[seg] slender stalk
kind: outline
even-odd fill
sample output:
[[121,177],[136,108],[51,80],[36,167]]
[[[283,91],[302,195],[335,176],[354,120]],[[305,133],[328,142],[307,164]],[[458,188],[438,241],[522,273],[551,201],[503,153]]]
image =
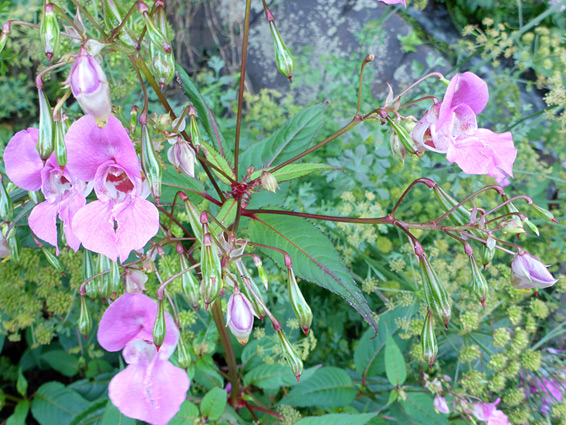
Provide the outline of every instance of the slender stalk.
[[156,206],[159,211],[160,211],[169,217],[177,225],[182,229],[184,233],[188,235],[192,234],[192,232],[189,232],[187,228],[183,226],[183,224],[174,217],[173,214],[168,212],[163,206],[157,205]]
[[468,201],[472,199],[481,193],[488,190],[496,190],[500,196],[505,193],[503,187],[496,185],[492,185],[483,188],[473,193],[457,204],[455,206],[440,217],[436,219],[431,222],[437,224],[446,218],[457,209]]
[[[4,31],[11,32],[11,25],[14,24],[19,25],[26,26],[38,29],[40,28],[40,25],[31,23],[25,21],[17,20],[12,20],[10,21],[6,21],[3,25],[2,30]],[[82,38],[78,36],[65,32],[61,32],[61,35],[74,39],[78,40],[82,40]]]
[[52,6],[65,21],[73,28],[74,28],[78,35],[80,32],[75,23],[60,7],[53,3],[51,3]]
[[124,17],[119,25],[115,28],[111,30],[111,34],[109,40],[108,38],[108,42],[113,40],[117,37],[129,18],[130,18],[133,13],[138,7],[138,2],[135,2],[128,11]]
[[421,83],[425,80],[431,77],[436,77],[440,80],[444,79],[444,75],[438,72],[433,72],[424,76],[412,84],[404,90],[397,96],[385,105],[383,106],[386,107],[392,104],[393,104],[404,95],[412,89]]
[[485,213],[486,216],[498,210],[504,206],[511,203],[512,202],[519,199],[525,199],[530,206],[533,202],[531,198],[525,195],[519,195],[514,197],[513,197],[503,202]]
[[246,0],[243,37],[241,61],[240,80],[239,86],[238,103],[236,128],[235,141],[235,146],[234,169],[236,175],[236,179],[238,179],[239,156],[239,149],[243,102],[245,83],[245,76],[247,59],[248,41],[250,20],[251,0]]
[[403,193],[399,199],[390,213],[389,216],[394,217],[394,215],[397,209],[407,194],[412,190],[414,186],[420,183],[426,184],[429,188],[431,188],[435,186],[435,182],[430,179],[426,178],[420,178],[413,181]]
[[201,262],[194,264],[178,273],[172,276],[165,281],[161,283],[157,291],[157,296],[158,300],[162,300],[164,296],[165,287],[170,283],[183,275],[193,269],[200,266]]
[[374,55],[369,54],[364,60],[361,66],[359,81],[358,95],[357,108],[356,112],[355,117],[359,117],[360,111],[362,94],[363,80],[363,75],[365,67],[369,62],[373,61],[375,57],[374,56]]
[[221,343],[224,349],[225,357],[228,367],[228,374],[230,382],[232,386],[231,393],[232,402],[231,404],[235,406],[237,405],[241,396],[241,392],[239,378],[237,372],[237,367],[233,348],[226,328],[220,303],[220,299],[217,299],[214,303],[212,310],[212,315],[218,331]]

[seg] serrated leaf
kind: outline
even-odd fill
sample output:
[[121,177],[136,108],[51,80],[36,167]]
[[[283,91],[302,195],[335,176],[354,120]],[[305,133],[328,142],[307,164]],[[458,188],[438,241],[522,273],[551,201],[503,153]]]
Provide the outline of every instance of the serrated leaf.
[[[263,363],[248,372],[244,377],[244,386],[253,385],[263,389],[277,389],[283,386],[289,387],[297,385],[297,381],[295,376],[292,372],[288,365],[281,365],[277,363],[272,365],[270,365]],[[301,382],[306,382],[321,366],[315,366],[304,370],[301,376]]]
[[353,414],[339,413],[341,414],[330,414],[314,417],[307,417],[302,419],[295,423],[295,425],[364,425],[377,415],[377,412],[373,413]]
[[[200,142],[207,160],[213,165],[224,172],[228,176],[235,180],[234,172],[226,159],[217,151],[211,145],[204,141]],[[215,169],[211,167],[212,173],[213,171],[224,184],[230,185],[231,181],[223,174],[219,172]]]
[[106,410],[104,414],[100,425],[135,425],[138,423],[135,419],[125,416],[113,405],[109,400],[106,406]]
[[[177,192],[182,188],[186,188],[198,192],[204,192],[204,186],[201,181],[187,176],[175,170],[173,166],[169,165],[162,172],[162,198],[172,200]],[[185,191],[186,194],[193,203],[198,204],[202,201],[202,197],[190,191]],[[179,186],[179,188],[170,186],[169,185]]]
[[431,397],[424,393],[408,393],[406,400],[401,402],[401,405],[404,411],[410,418],[413,424],[418,425],[450,425],[447,417],[436,412],[433,407],[433,401]]
[[169,423],[168,425],[181,425],[192,424],[194,421],[194,419],[200,417],[198,408],[195,404],[188,400],[185,400],[181,405],[179,412],[175,416]]
[[65,376],[71,377],[77,374],[79,370],[78,362],[78,358],[69,354],[62,350],[54,350],[43,353],[40,358],[44,361],[52,368]]
[[215,421],[221,417],[223,413],[227,403],[227,392],[220,388],[212,388],[203,398],[200,407],[201,415],[211,421]]
[[351,403],[357,395],[357,391],[353,386],[351,378],[346,372],[341,369],[333,367],[324,367],[317,370],[309,380],[294,387],[287,396],[282,399],[278,404],[302,407],[316,406],[319,407],[336,407],[345,406]]
[[[234,222],[237,214],[237,201],[233,198],[228,198],[224,203],[217,214],[216,219],[226,228]],[[218,235],[222,232],[222,229],[218,223],[214,220],[210,220],[210,226],[213,230],[213,234]]]
[[[361,291],[357,286],[333,245],[319,230],[306,220],[298,217],[264,214],[255,214],[256,219],[249,222],[249,231],[250,241],[277,247],[284,250],[289,254],[293,262],[293,267],[296,275],[320,286],[344,298],[351,306],[357,310],[373,329],[377,332],[377,324],[367,303]],[[265,254],[273,258],[280,267],[284,267],[283,257],[271,250],[262,250]]]
[[267,167],[279,164],[299,154],[309,147],[317,133],[323,122],[323,112],[325,105],[319,104],[304,109],[290,119],[274,133],[267,138],[253,145],[242,154],[242,164],[254,164],[256,168]]
[[407,372],[405,360],[400,350],[395,341],[389,333],[387,333],[385,351],[385,367],[387,378],[391,384],[397,387],[401,385],[405,382],[407,376]]
[[184,91],[192,103],[196,110],[199,123],[201,123],[211,140],[215,142],[216,146],[221,146],[224,154],[223,157],[231,161],[233,155],[226,143],[222,134],[219,129],[213,116],[204,99],[197,88],[194,84],[189,76],[182,66],[176,63],[176,70],[183,86]]
[[75,391],[84,398],[90,401],[93,401],[107,394],[107,390],[109,383],[116,373],[113,371],[107,372],[99,373],[93,378],[76,381],[66,387],[74,391]]
[[[330,165],[317,163],[302,163],[298,164],[290,164],[274,172],[273,175],[276,179],[278,183],[295,179],[317,172],[339,170],[339,168]],[[250,176],[250,180],[260,177],[263,171],[269,171],[275,167],[269,167],[265,169],[254,171]]]
[[103,419],[108,401],[106,398],[102,398],[91,403],[89,407],[85,410],[76,415],[71,421],[70,425],[91,425],[97,423]]
[[26,425],[26,419],[28,415],[30,407],[30,402],[27,400],[21,400],[16,406],[13,413],[7,420],[6,425]]
[[49,382],[44,384],[36,391],[32,404],[31,410],[34,417],[41,425],[68,425],[72,422],[73,417],[88,408],[90,403],[74,391],[57,382]]

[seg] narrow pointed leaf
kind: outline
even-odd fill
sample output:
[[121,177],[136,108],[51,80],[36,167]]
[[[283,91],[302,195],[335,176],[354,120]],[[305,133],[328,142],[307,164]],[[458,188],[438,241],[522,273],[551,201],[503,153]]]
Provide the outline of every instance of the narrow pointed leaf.
[[388,333],[386,338],[385,355],[385,366],[387,378],[391,384],[397,387],[401,385],[405,382],[407,375],[407,371],[404,357],[392,336]]
[[[291,164],[281,169],[275,171],[273,175],[276,179],[278,183],[295,179],[317,172],[341,170],[339,168],[325,164],[315,163],[301,163],[299,164]],[[250,180],[260,177],[263,171],[269,171],[275,167],[270,167],[263,170],[258,170],[251,174]]]
[[[205,155],[208,161],[233,179],[235,179],[235,175],[228,162],[220,153],[209,144],[205,141],[201,141],[202,148],[206,151]],[[223,183],[230,185],[230,180],[224,175],[212,168],[212,170],[218,177]]]

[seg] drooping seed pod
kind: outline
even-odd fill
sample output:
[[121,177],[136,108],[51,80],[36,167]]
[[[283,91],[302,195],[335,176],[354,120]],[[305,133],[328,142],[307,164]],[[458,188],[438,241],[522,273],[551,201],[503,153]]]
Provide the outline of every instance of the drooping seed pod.
[[313,317],[312,311],[302,294],[300,290],[293,271],[292,267],[288,267],[288,295],[293,310],[305,335],[307,335],[311,326]]
[[303,369],[303,363],[301,359],[287,338],[283,330],[278,330],[277,334],[279,338],[283,352],[290,367],[298,382],[300,381],[300,377],[302,373]]
[[53,151],[54,149],[54,126],[52,118],[52,111],[46,95],[42,88],[38,88],[39,104],[39,133],[37,143],[37,150],[42,160],[47,160]]
[[162,346],[165,339],[166,332],[165,309],[164,300],[160,299],[158,302],[158,309],[154,324],[152,335],[153,337],[153,342],[156,348],[158,352],[161,346]]
[[531,202],[530,206],[533,210],[534,211],[536,216],[542,219],[556,223],[559,223],[551,212]]
[[66,126],[63,120],[55,121],[54,146],[55,153],[57,162],[60,167],[63,168],[67,165],[67,155],[65,143],[64,139],[66,132]]
[[[199,298],[199,284],[191,269],[181,276],[183,292],[189,304],[196,310],[198,309]],[[180,253],[180,265],[182,271],[186,269],[190,266],[186,257],[183,253]]]
[[406,120],[399,122],[397,122],[393,119],[388,118],[387,121],[392,128],[391,147],[393,153],[398,156],[404,161],[406,153],[418,155],[418,151],[413,139],[410,137],[410,133],[415,126],[414,122]]
[[203,241],[201,249],[201,268],[202,274],[201,291],[201,295],[205,304],[205,309],[208,309],[208,307],[220,294],[222,286],[221,262],[215,245],[213,245],[210,233],[205,233],[203,237]]
[[484,268],[493,260],[495,253],[495,249],[496,241],[492,237],[488,236],[487,241],[485,245],[482,245],[480,256],[482,264]]
[[79,332],[86,337],[90,332],[92,328],[92,320],[90,312],[88,308],[87,301],[85,296],[80,296],[80,312],[78,326],[79,324]]
[[292,78],[294,71],[294,62],[291,53],[284,42],[278,30],[271,12],[264,3],[266,18],[269,24],[274,46],[275,56],[278,70],[282,75],[286,77],[292,82]]
[[431,312],[429,311],[425,317],[424,324],[421,335],[421,341],[423,353],[423,357],[425,361],[431,369],[435,360],[438,351],[438,347],[436,338],[434,330],[434,322],[433,317]]
[[201,213],[198,209],[190,200],[186,194],[181,193],[180,197],[185,204],[185,208],[188,216],[190,226],[193,231],[193,234],[200,243],[202,243],[203,236],[202,233],[202,226],[200,222],[200,217]]
[[[96,274],[94,261],[92,253],[88,249],[83,249],[83,255],[82,274],[83,282],[91,278]],[[91,298],[95,297],[97,292],[96,283],[94,280],[90,280],[85,287],[86,294]]]
[[[105,299],[111,297],[110,280],[109,273],[105,273],[95,279],[99,294]],[[97,274],[110,271],[111,269],[111,260],[107,257],[101,254],[99,254],[97,262]]]
[[0,174],[0,218],[4,221],[9,222],[13,220],[14,214],[14,207],[13,202],[10,195],[8,194],[4,185],[3,179]]
[[451,315],[451,308],[448,293],[438,278],[434,270],[427,259],[426,255],[422,254],[419,258],[419,264],[421,271],[425,296],[425,300],[429,309],[437,318],[443,322],[447,329]]
[[19,265],[21,262],[21,253],[22,249],[21,244],[16,231],[13,228],[9,236],[6,237],[10,247],[10,259],[14,264]]
[[[523,219],[521,219],[517,216],[511,216],[508,220],[512,220],[513,224],[508,227],[522,229],[522,231],[512,231],[506,233],[516,234],[525,233],[523,226],[526,226],[538,236],[539,236],[539,231],[536,225],[535,225],[526,217]],[[505,209],[508,214],[517,213],[519,212],[515,205],[511,201],[505,205]],[[506,194],[504,194],[501,196],[504,202],[510,199]],[[502,221],[502,229],[505,233],[507,229]]]
[[190,118],[189,129],[189,134],[193,145],[198,154],[201,143],[201,136],[196,117],[196,110],[193,105],[189,105],[187,112]]
[[152,195],[158,203],[161,195],[161,187],[162,171],[148,130],[147,125],[143,124],[141,130],[141,161],[143,170]]
[[268,289],[268,280],[267,275],[262,265],[262,261],[259,256],[255,256],[253,257],[254,265],[255,265],[258,272],[259,277],[264,286],[267,291]]
[[43,246],[41,246],[41,249],[45,257],[50,265],[58,272],[64,275],[64,271],[62,266],[58,258],[50,251]]
[[143,15],[146,26],[147,32],[151,43],[158,49],[163,53],[167,54],[172,52],[172,49],[167,37],[156,25],[151,18],[147,6],[141,5],[139,9]]
[[[162,51],[162,49],[154,43],[150,43],[149,50],[149,55],[151,60],[150,65],[153,74],[162,90],[171,82],[175,75],[175,60],[172,51],[167,53]],[[155,26],[163,36],[166,42],[170,47],[170,42],[172,38],[171,30],[167,22],[164,7],[164,2],[160,0],[157,0],[154,5],[155,9],[153,16],[153,22]]]
[[253,294],[256,294],[259,298],[263,300],[263,298],[258,286],[247,270],[241,259],[235,261],[242,274],[238,273],[236,275],[238,286],[243,294],[245,295],[250,302],[255,316],[262,320],[266,314],[264,307]]
[[40,28],[40,34],[44,51],[49,62],[52,58],[55,55],[59,48],[60,42],[60,30],[52,3],[47,3],[44,8]]
[[473,255],[469,256],[472,273],[472,279],[471,283],[472,291],[484,308],[487,295],[488,289],[488,285],[486,280],[479,268]]
[[120,290],[122,286],[119,266],[117,261],[111,261],[111,266],[109,280],[110,291],[115,299],[117,294]]
[[0,53],[2,53],[2,52],[5,47],[7,43],[10,32],[10,25],[7,21],[3,26],[2,32],[0,36]]
[[177,347],[177,358],[179,367],[184,368],[186,371],[191,364],[191,356],[189,351],[185,344],[184,339],[182,335],[180,335],[179,340]]

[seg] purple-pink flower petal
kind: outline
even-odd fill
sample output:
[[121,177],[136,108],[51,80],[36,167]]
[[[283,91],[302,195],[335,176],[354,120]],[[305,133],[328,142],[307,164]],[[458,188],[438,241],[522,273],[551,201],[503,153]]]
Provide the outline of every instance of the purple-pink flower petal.
[[119,253],[116,247],[115,240],[114,222],[112,213],[113,207],[111,204],[100,201],[95,201],[86,205],[77,212],[74,217],[72,222],[72,226],[74,233],[86,249],[102,254],[116,262]]
[[28,219],[28,224],[35,235],[41,239],[56,247],[57,255],[59,251],[57,241],[57,227],[56,222],[58,211],[58,205],[44,201],[33,208]]
[[378,0],[384,3],[389,5],[402,4],[406,7],[406,0]]
[[17,133],[13,136],[6,147],[3,157],[5,164],[6,173],[12,182],[20,188],[31,191],[38,191],[41,187],[41,174],[44,164],[39,155],[36,148],[36,144],[39,132],[36,128],[28,128]]
[[118,227],[116,231],[116,248],[122,261],[125,261],[132,250],[137,250],[143,248],[149,239],[156,235],[159,229],[159,214],[156,208],[151,202],[139,198],[135,198],[115,216],[118,223]]
[[479,114],[485,107],[489,99],[488,84],[475,74],[470,72],[465,73],[455,75],[451,80],[443,99],[439,115],[439,126],[442,126],[445,122],[449,120],[453,110],[459,105],[464,104],[470,107],[474,114]]

